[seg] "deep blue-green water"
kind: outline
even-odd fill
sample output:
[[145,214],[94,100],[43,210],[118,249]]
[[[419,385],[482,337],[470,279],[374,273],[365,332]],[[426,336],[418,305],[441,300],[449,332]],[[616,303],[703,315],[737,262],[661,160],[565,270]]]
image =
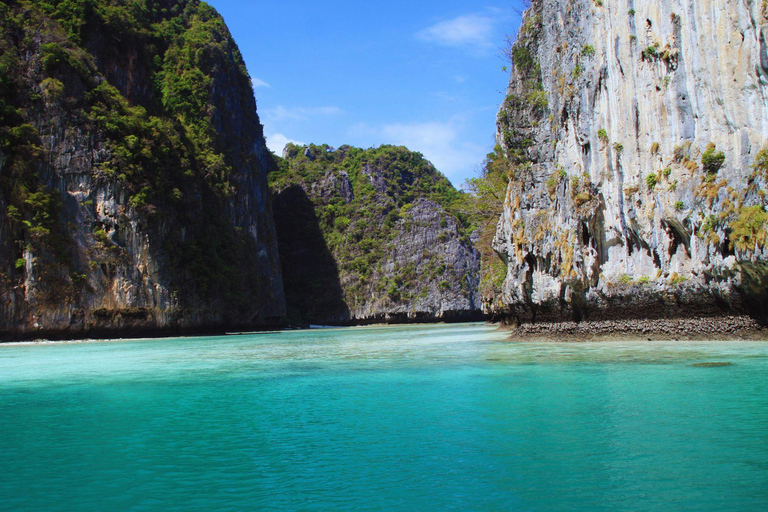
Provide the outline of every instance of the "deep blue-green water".
[[[228,510],[375,510],[398,511],[477,510],[768,510],[768,342],[623,342],[584,344],[508,343],[505,334],[480,324],[355,328],[202,338],[0,346],[0,511]],[[693,366],[705,362],[732,362],[724,367]]]

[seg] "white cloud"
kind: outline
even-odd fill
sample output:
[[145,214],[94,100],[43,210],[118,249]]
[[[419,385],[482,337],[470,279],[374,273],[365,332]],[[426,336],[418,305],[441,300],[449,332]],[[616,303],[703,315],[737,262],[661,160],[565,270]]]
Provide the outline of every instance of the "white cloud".
[[252,78],[252,84],[254,88],[265,87],[269,88],[270,87],[271,87],[268,83],[258,78]]
[[289,143],[300,145],[305,145],[304,143],[291,139],[280,133],[274,133],[276,134],[267,135],[265,136],[268,149],[279,156],[282,155],[283,150],[285,146]]
[[277,107],[262,110],[261,115],[268,121],[273,123],[283,121],[307,121],[310,117],[323,116],[327,116],[343,114],[345,112],[338,107],[334,106],[310,107],[293,107],[287,108],[279,104]]
[[480,14],[467,14],[453,19],[439,22],[417,33],[417,37],[425,41],[452,47],[467,47],[479,50],[494,48],[494,26],[497,20],[486,15]]
[[462,140],[459,118],[447,122],[433,122],[398,124],[391,124],[383,126],[380,132],[382,143],[387,143],[406,146],[411,150],[420,152],[457,186],[461,185],[463,177],[472,175],[474,170],[480,165],[488,149]]

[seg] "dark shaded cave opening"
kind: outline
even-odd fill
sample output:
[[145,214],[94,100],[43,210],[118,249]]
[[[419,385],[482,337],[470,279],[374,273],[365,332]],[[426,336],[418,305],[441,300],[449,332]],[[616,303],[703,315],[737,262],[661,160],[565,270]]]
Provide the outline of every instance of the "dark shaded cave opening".
[[531,308],[533,321],[535,324],[536,318],[536,309],[533,303],[533,292],[534,288],[533,281],[533,275],[537,267],[537,262],[535,257],[529,253],[524,259],[527,268],[526,270],[525,281],[523,284],[523,291],[525,299]]
[[590,246],[594,248],[594,240],[592,236],[586,223],[581,223],[581,237],[582,243],[585,247]]
[[719,250],[724,259],[731,256],[735,256],[735,251],[733,247],[733,244],[730,238],[730,233],[727,233],[724,238],[720,245]]
[[531,275],[532,277],[532,273],[536,270],[537,270],[537,263],[536,259],[533,255],[529,253],[525,258],[525,264],[526,262],[528,268],[527,275]]
[[690,237],[683,226],[669,221],[662,221],[662,225],[664,228],[671,241],[670,246],[668,250],[668,254],[670,258],[676,254],[681,244],[685,250],[689,258],[690,256]]
[[657,251],[653,250],[654,251],[649,251],[649,252],[653,258],[655,267],[657,268],[661,268],[662,266],[661,260],[659,255]]

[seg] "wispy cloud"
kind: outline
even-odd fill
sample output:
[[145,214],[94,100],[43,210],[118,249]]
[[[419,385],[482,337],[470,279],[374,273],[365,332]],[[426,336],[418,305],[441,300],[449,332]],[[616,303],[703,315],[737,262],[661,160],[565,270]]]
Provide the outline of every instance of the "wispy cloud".
[[280,133],[276,133],[265,136],[266,140],[267,146],[269,150],[278,155],[282,155],[283,150],[285,146],[289,143],[300,145],[306,145],[302,142],[291,139],[284,135]]
[[252,84],[254,88],[265,87],[267,88],[272,87],[268,83],[258,78],[252,78]]
[[462,139],[460,118],[445,122],[431,122],[396,124],[389,124],[382,127],[380,131],[382,142],[398,145],[403,145],[412,150],[420,152],[457,186],[461,185],[461,176],[471,175],[476,168],[480,165],[488,150],[480,145],[470,143]]
[[308,107],[286,107],[279,104],[277,107],[265,109],[260,114],[267,120],[274,123],[282,121],[305,121],[312,117],[321,116],[326,116],[339,115],[345,112],[338,107],[334,106]]
[[[439,45],[464,49],[479,55],[487,55],[488,51],[497,49],[502,37],[503,29],[508,26],[514,17],[514,13],[509,10],[496,7],[487,7],[481,11],[462,15],[451,19],[440,21],[416,33],[416,37],[423,41]],[[467,77],[456,77],[459,81]]]
[[474,13],[461,16],[452,19],[439,22],[417,33],[417,37],[424,41],[451,47],[465,47],[477,50],[483,50],[495,47],[494,34],[494,27],[497,21],[493,18],[487,15]]

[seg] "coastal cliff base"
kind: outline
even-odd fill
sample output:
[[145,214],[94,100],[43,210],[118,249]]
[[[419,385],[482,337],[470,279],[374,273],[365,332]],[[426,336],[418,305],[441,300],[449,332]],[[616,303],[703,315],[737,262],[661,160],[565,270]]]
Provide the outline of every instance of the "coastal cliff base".
[[768,341],[768,330],[749,316],[714,316],[708,317],[606,320],[595,321],[524,324],[510,327],[510,341],[531,342],[587,342],[645,340],[651,341],[744,340]]
[[618,322],[626,319],[751,317],[768,326],[768,211],[765,191],[768,187],[768,85],[764,38],[768,18],[760,2],[692,1],[612,2],[533,0],[509,54],[512,65],[509,87],[497,118],[497,141],[510,165],[508,188],[493,247],[507,267],[494,312],[517,324]]

